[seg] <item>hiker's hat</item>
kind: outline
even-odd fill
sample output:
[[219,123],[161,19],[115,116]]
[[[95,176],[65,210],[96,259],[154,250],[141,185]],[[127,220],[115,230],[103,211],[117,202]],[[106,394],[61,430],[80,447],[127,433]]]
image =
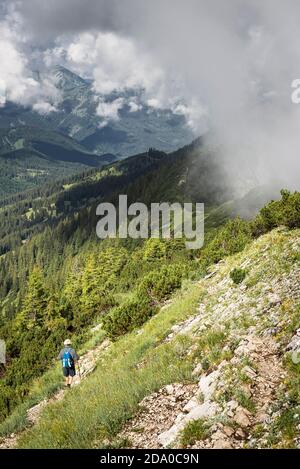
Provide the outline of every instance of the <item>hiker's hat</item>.
[[71,340],[70,339],[66,339],[64,342],[64,344],[65,346],[70,345],[71,345]]

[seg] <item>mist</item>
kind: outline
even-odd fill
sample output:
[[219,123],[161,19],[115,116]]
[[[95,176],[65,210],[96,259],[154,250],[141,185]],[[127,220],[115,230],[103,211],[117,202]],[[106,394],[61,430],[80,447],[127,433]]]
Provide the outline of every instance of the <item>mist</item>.
[[[95,83],[95,89],[100,86],[110,73],[99,69],[103,56],[102,52],[88,62],[86,53],[81,53],[85,43],[94,49],[106,38],[118,37],[120,47],[127,43],[126,53],[129,59],[124,61],[122,71],[108,67],[120,80],[111,86],[121,86],[122,81],[146,88],[146,99],[161,108],[170,107],[176,112],[184,114],[195,136],[208,134],[207,144],[222,148],[222,158],[227,169],[226,174],[232,186],[243,187],[242,179],[250,176],[256,184],[271,184],[299,189],[300,155],[300,106],[291,103],[292,81],[300,76],[300,42],[299,38],[300,4],[295,0],[282,1],[276,0],[231,0],[227,2],[196,0],[153,0],[147,3],[136,0],[117,1],[113,0],[72,0],[41,2],[37,0],[28,0],[15,3],[13,15],[18,15],[19,29],[27,37],[26,48],[37,49],[41,55],[45,50],[52,61],[64,58],[66,65],[83,74],[90,75]],[[81,56],[70,53],[70,43],[74,52],[80,50]],[[117,49],[111,48],[111,61]]]

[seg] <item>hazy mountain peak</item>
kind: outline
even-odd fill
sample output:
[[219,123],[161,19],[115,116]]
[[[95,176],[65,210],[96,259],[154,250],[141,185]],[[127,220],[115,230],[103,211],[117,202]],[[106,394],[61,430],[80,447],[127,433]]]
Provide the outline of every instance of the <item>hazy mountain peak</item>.
[[52,75],[54,79],[57,88],[67,91],[79,86],[88,86],[88,82],[75,73],[64,67],[60,65],[56,65],[52,70]]

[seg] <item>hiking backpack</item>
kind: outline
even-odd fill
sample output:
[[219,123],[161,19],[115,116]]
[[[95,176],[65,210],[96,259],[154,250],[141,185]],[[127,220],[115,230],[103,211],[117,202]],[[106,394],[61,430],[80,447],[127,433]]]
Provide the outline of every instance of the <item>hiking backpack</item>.
[[62,366],[65,368],[73,368],[74,364],[74,361],[72,355],[70,351],[70,349],[66,349],[64,352],[62,360]]

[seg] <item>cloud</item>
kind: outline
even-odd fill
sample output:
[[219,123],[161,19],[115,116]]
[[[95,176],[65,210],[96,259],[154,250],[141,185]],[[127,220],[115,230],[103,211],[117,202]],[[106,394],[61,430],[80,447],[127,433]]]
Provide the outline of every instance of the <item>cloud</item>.
[[141,111],[143,107],[142,104],[141,104],[137,102],[137,98],[133,97],[128,100],[127,104],[129,107],[129,112],[135,113],[136,112]]
[[[114,91],[122,91],[128,89],[144,89],[147,93],[151,93],[155,89],[164,81],[163,69],[159,69],[146,51],[139,51],[133,41],[114,33],[103,32],[91,33],[86,32],[75,36],[65,49],[65,56],[67,64],[71,69],[76,70],[80,75],[92,77],[93,81],[93,86],[96,92],[100,94],[108,94]],[[58,40],[64,43],[65,38]]]
[[[136,0],[52,0],[48,3],[37,0],[21,0],[14,4],[19,20],[9,24],[12,35],[0,36],[4,51],[1,60],[8,61],[5,71],[0,71],[0,102],[7,98],[23,102],[53,102],[45,97],[51,90],[51,86],[44,93],[45,85],[37,86],[32,72],[33,50],[37,53],[36,63],[46,68],[60,62],[92,80],[95,93],[101,97],[97,111],[105,120],[118,118],[121,105],[132,101],[125,96],[127,88],[134,88],[139,98],[130,108],[134,110],[143,102],[154,108],[171,108],[176,113],[184,115],[196,134],[208,127],[212,128],[215,140],[222,143],[222,150],[228,159],[228,167],[245,159],[267,179],[287,173],[290,180],[299,173],[300,135],[298,131],[300,108],[291,104],[290,98],[292,81],[300,76],[299,65],[300,61],[299,32],[300,3],[296,0],[232,0],[226,3],[215,0],[153,0],[147,3]],[[117,89],[126,101],[115,103],[105,97]]]
[[[187,125],[196,133],[194,134],[201,133],[206,133],[208,130],[207,124],[204,123],[208,121],[208,110],[195,99],[190,101],[188,105],[181,103],[178,104],[173,107],[173,111],[175,114],[182,115],[186,118]],[[201,124],[201,132],[200,129],[200,122]]]
[[38,84],[32,77],[27,69],[27,58],[19,52],[16,45],[16,39],[6,22],[0,22],[0,61],[1,65],[0,72],[0,84],[1,102],[3,106],[7,100],[23,103],[26,103],[34,91]]
[[30,66],[30,61],[26,54],[26,38],[19,35],[20,18],[15,13],[13,9],[4,18],[0,23],[0,106],[2,107],[9,101],[25,106],[33,106],[39,112],[44,112],[47,107],[48,112],[55,110],[54,102],[58,99],[58,93],[54,86],[46,79],[39,81],[34,78],[34,74]]
[[33,105],[33,110],[43,115],[44,114],[49,114],[50,112],[54,112],[57,110],[55,106],[54,106],[48,102],[39,101],[34,104]]
[[106,102],[102,99],[100,99],[98,104],[96,110],[97,115],[104,119],[103,120],[100,125],[101,127],[105,126],[108,122],[110,120],[116,121],[119,120],[119,110],[123,107],[125,102],[124,98],[118,98],[110,102]]
[[[158,67],[151,55],[145,51],[138,48],[132,40],[111,32],[84,32],[79,34],[70,36],[63,35],[56,38],[54,47],[46,49],[43,53],[43,62],[46,67],[52,67],[59,63],[82,76],[92,80],[93,89],[98,100],[100,99],[97,109],[97,115],[104,117],[105,121],[118,119],[120,109],[127,103],[130,112],[138,112],[145,104],[155,109],[169,108],[173,106],[173,100],[174,96],[168,93],[168,98],[165,93],[166,78],[162,67]],[[113,93],[130,94],[112,102],[104,98]],[[131,95],[135,92],[136,96]]]

